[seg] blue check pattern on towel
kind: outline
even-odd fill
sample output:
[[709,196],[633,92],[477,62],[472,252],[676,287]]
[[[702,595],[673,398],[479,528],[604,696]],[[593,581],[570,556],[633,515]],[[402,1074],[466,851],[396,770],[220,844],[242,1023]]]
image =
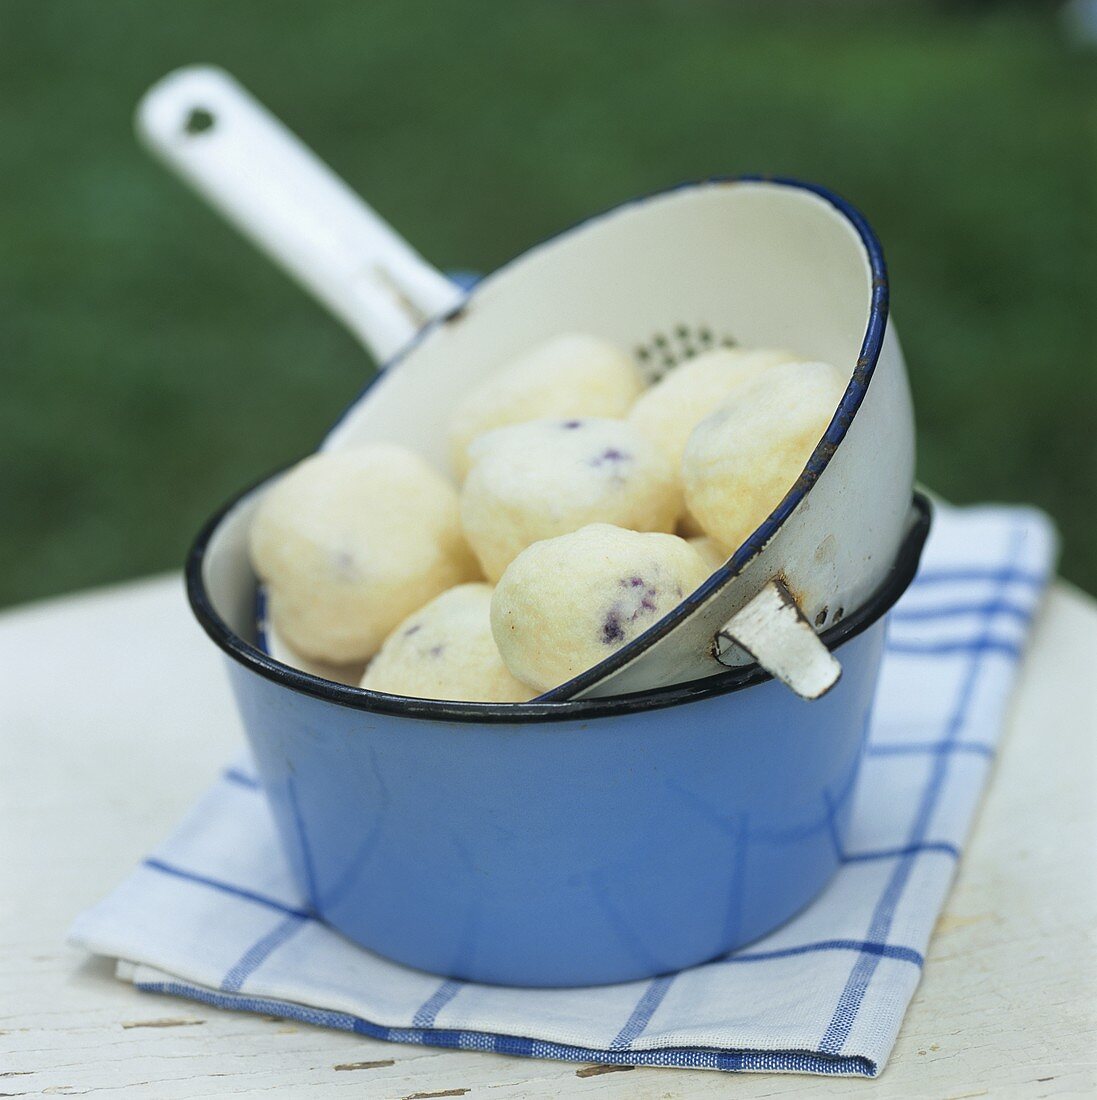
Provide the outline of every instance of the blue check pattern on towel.
[[1055,536],[1046,518],[1028,508],[938,508],[919,577],[892,614],[887,652],[844,865],[831,885],[808,910],[763,940],[713,963],[653,980],[582,990],[527,990],[475,985],[407,969],[354,946],[310,916],[283,862],[262,793],[247,768],[229,769],[171,837],[110,896],[77,920],[71,938],[92,951],[119,959],[118,974],[142,990],[175,994],[216,1006],[274,1014],[399,1042],[608,1063],[875,1076],[884,1066],[920,976],[932,930],[946,896],[992,764],[1029,625],[1054,562]]

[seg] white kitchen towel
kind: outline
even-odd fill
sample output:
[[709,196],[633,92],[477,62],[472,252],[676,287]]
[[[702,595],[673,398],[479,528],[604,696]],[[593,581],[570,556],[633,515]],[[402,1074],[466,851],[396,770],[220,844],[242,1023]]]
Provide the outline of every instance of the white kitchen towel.
[[394,1041],[606,1063],[875,1076],[886,1061],[921,973],[929,938],[948,891],[996,750],[1028,628],[1052,568],[1056,542],[1048,519],[1029,508],[955,508],[939,505],[918,578],[891,614],[886,656],[842,869],[815,904],[771,935],[723,959],[654,980],[579,990],[534,990],[475,985],[404,968],[354,945],[313,918],[290,879],[260,787],[248,768],[233,768],[203,797],[172,836],[105,900],[79,917],[70,935],[75,943],[119,960],[118,974],[142,990],[176,994],[209,1004],[274,1014]]

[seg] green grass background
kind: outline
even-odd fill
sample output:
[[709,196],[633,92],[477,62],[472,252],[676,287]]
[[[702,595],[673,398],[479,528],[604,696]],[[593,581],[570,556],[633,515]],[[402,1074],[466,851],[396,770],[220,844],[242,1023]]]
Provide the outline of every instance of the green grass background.
[[1097,56],[1070,49],[1045,6],[799,5],[577,0],[344,2],[84,0],[0,0],[0,605],[179,565],[197,524],[234,489],[311,446],[372,368],[350,337],[135,145],[131,108],[148,84],[182,63],[207,60],[228,67],[438,265],[486,270],[596,209],[684,178],[759,170],[823,181],[861,206],[884,240],[918,411],[921,479],[955,501],[1034,501],[1054,515],[1064,535],[1063,573],[1097,591],[1097,393],[1095,389]]

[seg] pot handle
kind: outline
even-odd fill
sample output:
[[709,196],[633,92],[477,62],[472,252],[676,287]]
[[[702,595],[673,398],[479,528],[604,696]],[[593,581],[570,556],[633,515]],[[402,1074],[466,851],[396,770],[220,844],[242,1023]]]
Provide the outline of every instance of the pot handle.
[[279,121],[222,69],[195,65],[174,71],[149,89],[137,107],[136,128],[146,146],[206,198],[218,210],[340,319],[382,365],[413,338],[428,320],[459,305],[464,292],[432,267]]
[[818,699],[836,684],[841,674],[841,665],[823,643],[781,579],[773,578],[719,630],[715,640],[717,661],[730,645],[736,645],[752,656],[760,665],[806,700]]

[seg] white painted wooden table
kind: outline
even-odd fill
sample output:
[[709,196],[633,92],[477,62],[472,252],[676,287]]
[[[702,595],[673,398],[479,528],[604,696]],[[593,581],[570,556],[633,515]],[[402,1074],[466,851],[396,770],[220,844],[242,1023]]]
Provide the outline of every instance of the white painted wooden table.
[[394,1044],[140,993],[114,979],[112,965],[67,947],[62,940],[73,914],[101,897],[159,840],[241,746],[239,730],[218,654],[189,619],[179,578],[172,576],[43,604],[0,616],[0,1096],[83,1095],[106,1097],[300,1096],[495,1097],[735,1095],[739,1097],[867,1094],[909,1097],[1094,1095],[1097,1087],[1097,603],[1062,584],[1055,587],[1036,627],[991,789],[929,953],[926,970],[887,1071],[875,1082],[663,1069],[618,1070]]

